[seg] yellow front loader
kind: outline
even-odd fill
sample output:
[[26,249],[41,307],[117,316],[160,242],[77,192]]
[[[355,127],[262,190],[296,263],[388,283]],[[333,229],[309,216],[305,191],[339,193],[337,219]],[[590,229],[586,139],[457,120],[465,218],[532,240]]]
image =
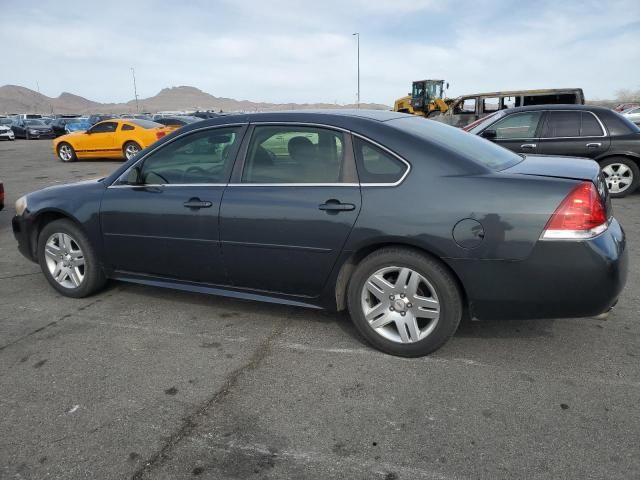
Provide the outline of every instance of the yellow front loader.
[[[444,98],[445,80],[422,80],[413,82],[411,94],[398,99],[394,103],[394,111],[412,114],[427,117],[438,115],[447,111],[449,102]],[[445,87],[448,88],[448,82]]]

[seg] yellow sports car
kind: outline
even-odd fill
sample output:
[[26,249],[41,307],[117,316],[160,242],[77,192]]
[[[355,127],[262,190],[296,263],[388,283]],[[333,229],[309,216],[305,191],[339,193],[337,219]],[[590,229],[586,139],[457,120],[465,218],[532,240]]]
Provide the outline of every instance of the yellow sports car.
[[53,149],[58,158],[64,162],[69,162],[85,158],[107,158],[130,159],[143,149],[151,145],[172,131],[164,126],[153,121],[140,119],[115,119],[99,121],[86,131],[77,131],[56,138],[53,142]]

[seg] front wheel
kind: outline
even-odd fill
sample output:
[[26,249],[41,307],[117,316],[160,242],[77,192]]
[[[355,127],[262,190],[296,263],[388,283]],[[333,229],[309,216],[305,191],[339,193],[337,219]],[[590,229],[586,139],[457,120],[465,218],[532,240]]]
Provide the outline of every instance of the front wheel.
[[615,198],[623,197],[634,192],[637,188],[640,181],[640,170],[634,161],[625,157],[612,157],[602,161],[600,164],[602,173],[605,178],[606,183],[611,196]]
[[351,317],[359,332],[375,347],[387,353],[408,357],[424,356],[442,347],[456,331],[462,315],[462,296],[452,275],[441,263],[430,257],[413,250],[400,248],[384,248],[369,255],[357,266],[350,280],[348,292],[348,306]]
[[85,234],[72,221],[65,219],[60,219],[47,224],[40,233],[37,247],[38,261],[47,280],[56,290],[66,296],[77,298],[85,297],[97,291],[105,285],[106,278],[100,266],[97,256]]
[[129,160],[139,153],[141,149],[140,145],[135,142],[131,141],[130,141],[126,143],[125,144],[123,148],[123,152],[126,159]]
[[77,158],[75,152],[73,148],[70,144],[66,143],[61,143],[57,149],[59,159],[64,162],[74,162]]

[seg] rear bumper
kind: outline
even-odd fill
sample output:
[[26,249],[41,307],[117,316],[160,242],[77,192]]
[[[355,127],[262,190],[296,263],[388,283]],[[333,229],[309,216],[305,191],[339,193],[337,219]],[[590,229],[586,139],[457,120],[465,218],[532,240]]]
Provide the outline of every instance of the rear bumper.
[[614,218],[608,229],[596,238],[586,241],[539,241],[528,258],[522,261],[486,260],[449,260],[450,264],[460,277],[465,288],[474,316],[479,319],[522,319],[584,317],[596,316],[609,310],[616,302],[626,283],[628,266],[628,257],[624,232],[618,222]]

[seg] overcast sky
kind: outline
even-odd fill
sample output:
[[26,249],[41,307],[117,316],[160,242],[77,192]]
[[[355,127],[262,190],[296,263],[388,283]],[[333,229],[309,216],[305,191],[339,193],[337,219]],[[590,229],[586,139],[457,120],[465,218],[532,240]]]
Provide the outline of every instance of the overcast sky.
[[140,97],[152,96],[165,86],[192,85],[217,96],[272,102],[355,102],[356,92],[356,41],[353,32],[361,32],[361,100],[392,105],[395,98],[408,93],[412,79],[441,78],[450,82],[449,96],[504,89],[583,87],[588,98],[612,98],[619,88],[640,89],[640,0],[546,1],[479,0],[475,1],[419,0],[305,0],[117,1],[52,1],[18,2],[0,0],[0,84],[23,85],[54,97],[66,90],[101,102],[119,102],[133,99],[130,67],[135,67]]

